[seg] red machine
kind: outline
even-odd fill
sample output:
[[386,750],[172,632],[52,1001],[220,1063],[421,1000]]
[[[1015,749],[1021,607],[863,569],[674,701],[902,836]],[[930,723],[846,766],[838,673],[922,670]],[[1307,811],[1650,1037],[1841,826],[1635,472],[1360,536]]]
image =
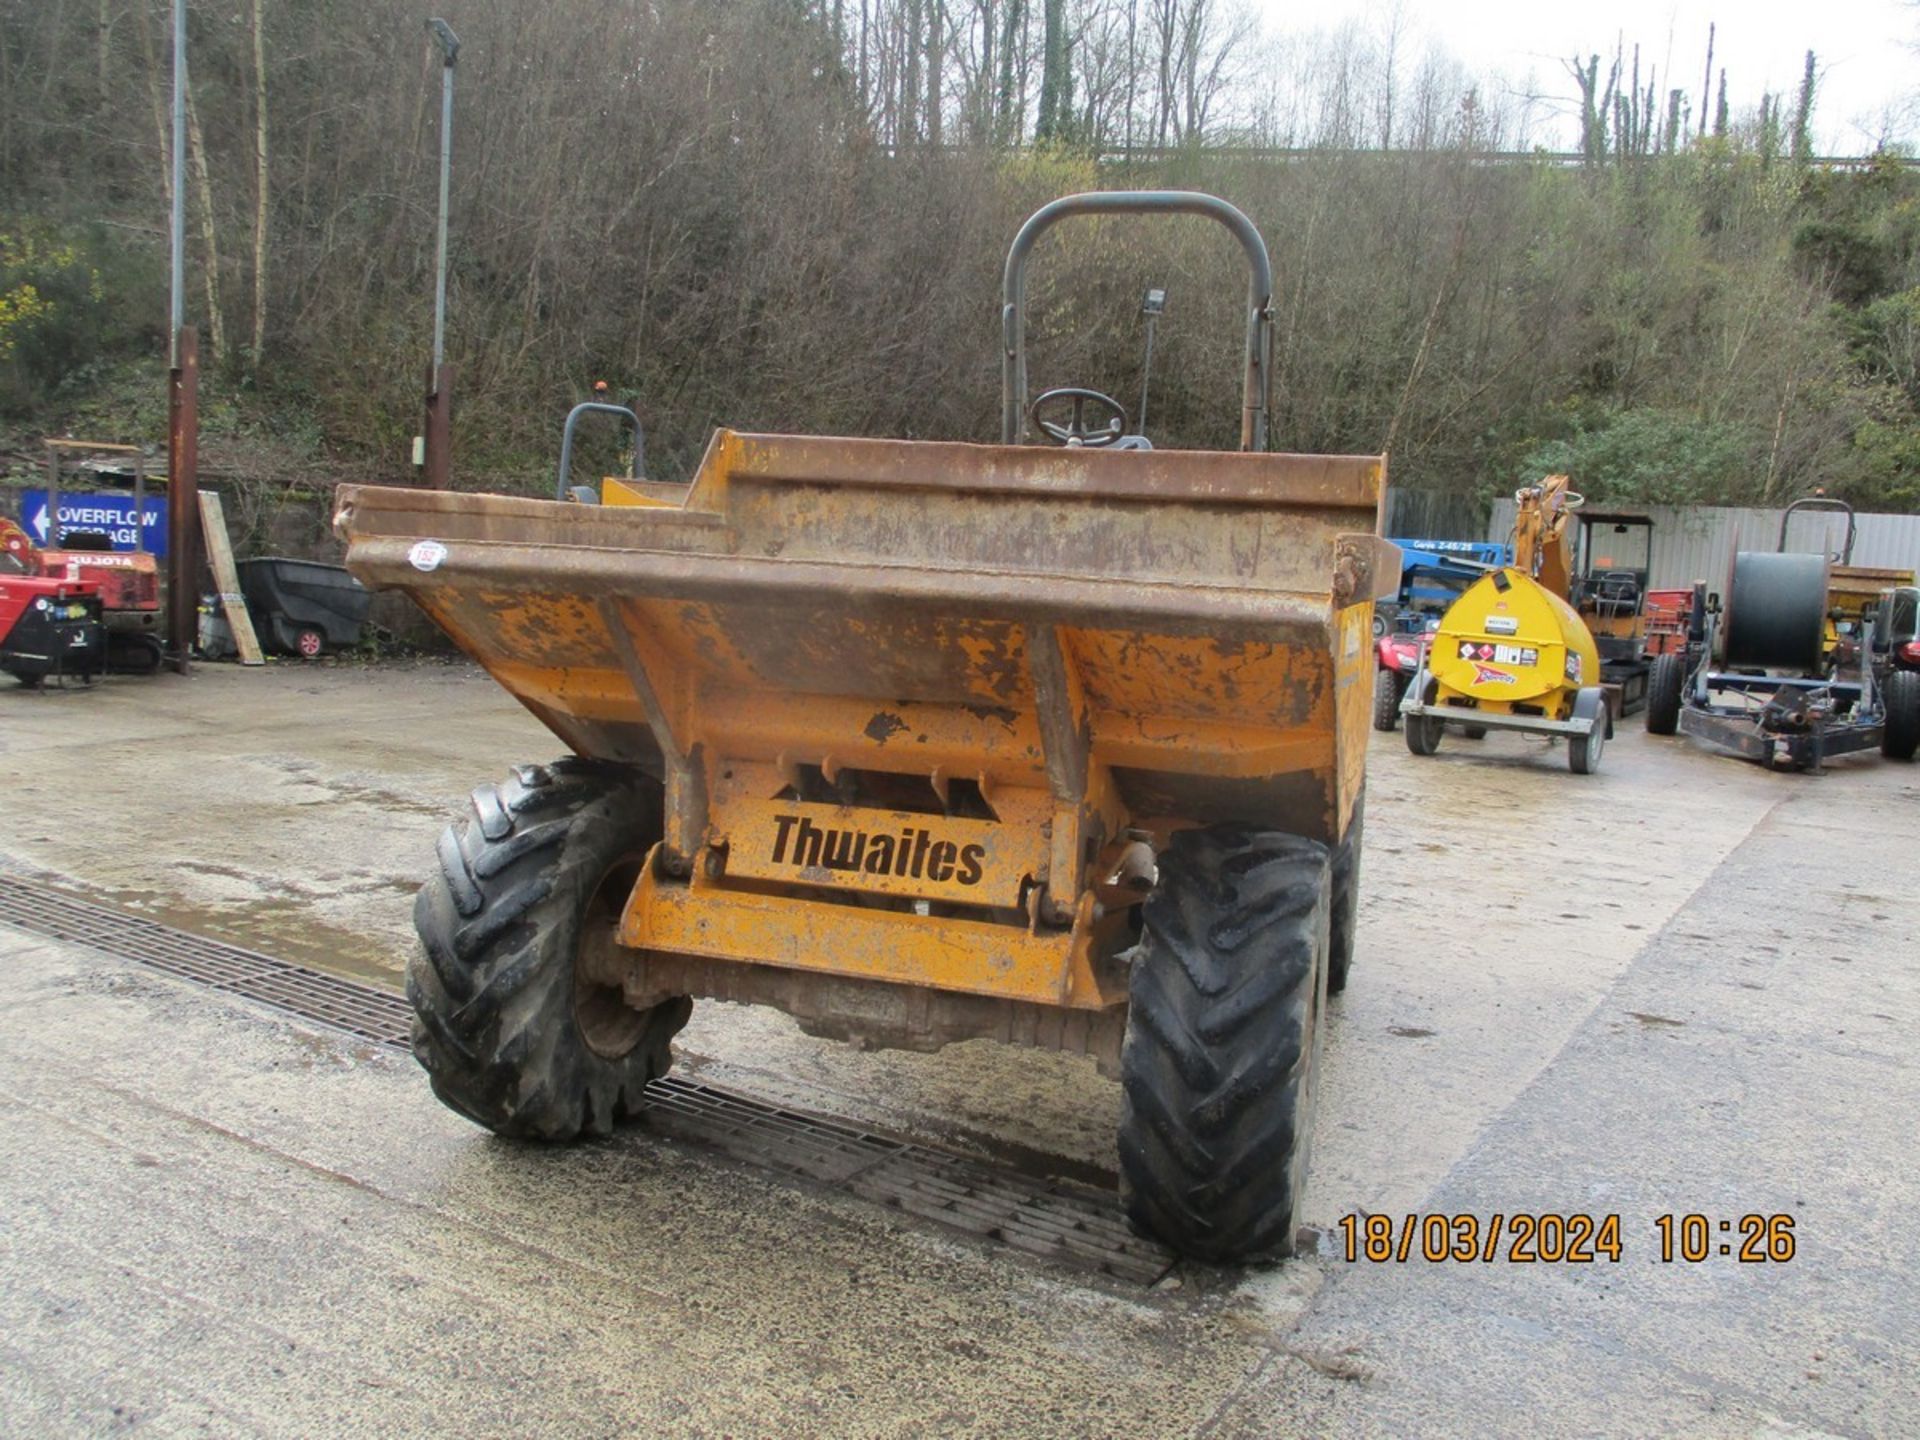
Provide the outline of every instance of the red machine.
[[1377,731],[1389,732],[1396,728],[1400,704],[1415,673],[1420,667],[1421,655],[1431,641],[1431,632],[1396,632],[1380,636],[1376,642],[1376,683],[1372,724]]
[[1643,612],[1645,623],[1643,654],[1649,659],[1668,653],[1684,654],[1687,650],[1693,593],[1690,588],[1645,591]]
[[29,575],[83,579],[95,584],[105,633],[107,668],[130,673],[150,673],[157,669],[164,654],[161,639],[162,619],[158,562],[137,538],[134,551],[115,551],[104,533],[58,527],[63,458],[67,453],[129,455],[134,473],[136,514],[144,511],[144,457],[137,447],[92,442],[49,439],[48,446],[48,547],[39,548],[19,525],[0,515],[0,548]]
[[105,648],[99,587],[90,581],[22,573],[12,563],[0,557],[0,670],[12,675],[31,688],[40,687],[48,677],[91,680],[105,664]]

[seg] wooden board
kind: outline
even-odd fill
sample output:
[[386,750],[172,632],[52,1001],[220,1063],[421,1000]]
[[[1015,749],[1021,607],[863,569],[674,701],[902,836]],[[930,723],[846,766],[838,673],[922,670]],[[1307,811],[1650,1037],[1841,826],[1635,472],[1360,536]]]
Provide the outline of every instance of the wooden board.
[[217,493],[203,490],[198,496],[209,563],[214,575],[220,603],[243,665],[261,665],[264,660],[239,584],[221,498]]

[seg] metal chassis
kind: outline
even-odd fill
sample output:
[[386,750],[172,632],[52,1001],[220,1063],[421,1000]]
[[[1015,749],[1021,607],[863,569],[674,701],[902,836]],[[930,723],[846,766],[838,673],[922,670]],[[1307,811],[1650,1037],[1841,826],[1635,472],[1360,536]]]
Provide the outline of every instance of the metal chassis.
[[1818,772],[1827,756],[1873,749],[1881,744],[1885,721],[1876,706],[1868,719],[1818,722],[1806,731],[1783,731],[1767,727],[1760,712],[1747,705],[1715,704],[1708,697],[1714,691],[1747,694],[1762,691],[1775,694],[1782,690],[1825,691],[1853,698],[1855,713],[1878,698],[1871,686],[1850,682],[1714,673],[1702,669],[1689,691],[1679,717],[1679,731],[1721,747],[1747,759],[1771,768],[1782,750],[1796,768]]
[[[1796,769],[1818,773],[1826,757],[1878,748],[1883,738],[1885,716],[1870,661],[1863,665],[1860,681],[1843,681],[1819,677],[1788,677],[1714,672],[1709,668],[1718,630],[1717,619],[1708,624],[1700,653],[1702,658],[1689,681],[1679,716],[1679,731],[1771,769],[1782,750]],[[1782,730],[1768,726],[1763,712],[1748,705],[1714,703],[1714,692],[1748,694],[1764,691],[1774,695],[1787,690],[1829,694],[1853,701],[1850,720],[1818,720],[1805,730]],[[1862,656],[1872,656],[1872,621],[1867,622],[1862,639]]]
[[1634,714],[1645,707],[1651,670],[1651,661],[1643,655],[1634,659],[1609,660],[1603,655],[1601,665],[1601,686],[1607,693],[1611,713],[1619,718]]
[[1449,722],[1482,727],[1490,731],[1497,730],[1546,735],[1553,737],[1583,737],[1591,735],[1598,726],[1605,724],[1611,733],[1611,701],[1595,716],[1575,715],[1564,722],[1543,717],[1481,710],[1475,707],[1424,704],[1415,698],[1424,693],[1428,672],[1426,662],[1430,647],[1423,652],[1400,707],[1402,717],[1439,718]]

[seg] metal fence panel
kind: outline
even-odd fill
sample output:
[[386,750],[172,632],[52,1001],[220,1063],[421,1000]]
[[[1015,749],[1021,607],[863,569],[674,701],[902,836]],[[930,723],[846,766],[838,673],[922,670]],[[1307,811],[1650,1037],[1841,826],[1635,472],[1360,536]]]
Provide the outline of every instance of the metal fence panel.
[[[1646,514],[1653,522],[1650,588],[1680,588],[1702,579],[1714,590],[1724,590],[1731,556],[1735,548],[1772,551],[1778,546],[1783,508],[1620,506],[1620,510]],[[1920,515],[1862,513],[1855,517],[1857,530],[1852,560],[1855,565],[1920,570]],[[1794,517],[1787,536],[1788,549],[1839,551],[1844,537],[1844,517],[1830,512],[1801,512]],[[1504,541],[1511,535],[1516,507],[1509,497],[1494,501],[1485,538]]]

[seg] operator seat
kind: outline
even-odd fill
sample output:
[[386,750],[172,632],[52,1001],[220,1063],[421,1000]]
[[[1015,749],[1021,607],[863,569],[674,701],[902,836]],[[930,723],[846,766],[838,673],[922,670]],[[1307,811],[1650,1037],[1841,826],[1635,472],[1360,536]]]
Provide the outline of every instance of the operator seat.
[[1593,577],[1590,591],[1596,614],[1605,618],[1630,618],[1639,612],[1641,601],[1641,588],[1638,574],[1630,570],[1608,570]]

